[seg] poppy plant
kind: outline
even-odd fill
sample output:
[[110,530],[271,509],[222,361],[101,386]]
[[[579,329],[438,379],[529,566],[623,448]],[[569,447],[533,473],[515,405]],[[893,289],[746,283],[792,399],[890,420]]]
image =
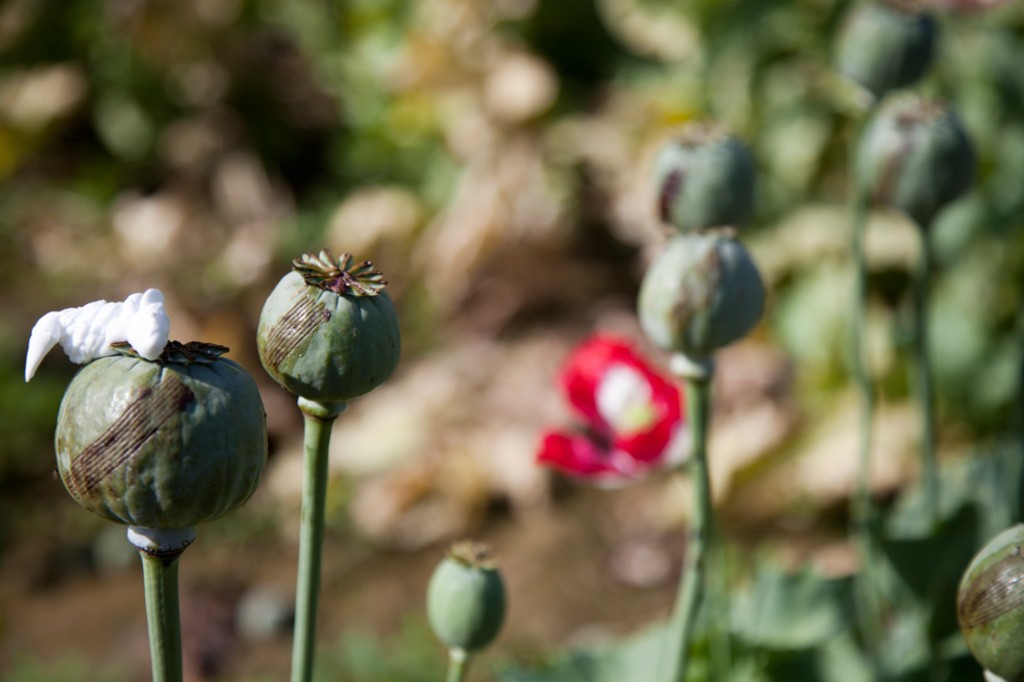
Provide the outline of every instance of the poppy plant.
[[539,462],[573,478],[601,485],[612,485],[625,483],[654,471],[670,468],[686,460],[691,450],[681,390],[671,379],[659,373],[627,340],[607,335],[595,335],[577,346],[569,355],[559,374],[558,383],[575,412],[583,419],[582,427],[574,432],[550,431],[543,434],[537,458]]

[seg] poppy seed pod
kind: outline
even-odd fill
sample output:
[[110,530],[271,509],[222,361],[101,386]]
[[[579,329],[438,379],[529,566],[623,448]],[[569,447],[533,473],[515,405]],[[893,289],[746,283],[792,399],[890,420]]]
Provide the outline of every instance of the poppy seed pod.
[[963,194],[970,186],[973,179],[975,163],[971,144],[956,114],[943,105],[916,97],[905,97],[888,102],[871,121],[860,144],[857,164],[858,180],[877,203],[900,209],[921,225],[928,225],[940,210]]
[[485,545],[471,542],[455,543],[435,570],[429,584],[427,598],[428,619],[436,635],[449,648],[469,653],[484,648],[494,640],[502,626],[506,608],[504,584],[491,552]]
[[1009,682],[1024,682],[1024,564],[1024,523],[1001,532],[979,551],[967,568],[960,583],[957,604],[957,612],[960,629],[974,658],[987,670]]
[[400,335],[397,317],[392,301],[384,290],[385,281],[368,260],[354,266],[352,256],[344,254],[336,260],[326,249],[318,255],[308,254],[293,261],[293,270],[283,277],[269,296],[262,311],[257,332],[257,345],[262,364],[271,377],[290,392],[305,399],[325,403],[342,403],[369,392],[391,376],[398,364],[400,352]]
[[638,300],[638,312],[642,329],[654,344],[694,359],[707,358],[716,350],[744,337],[758,322],[764,310],[765,290],[756,266],[741,242],[725,232],[719,231],[714,233],[682,235],[673,238],[649,268],[641,284]]
[[658,207],[660,219],[682,231],[692,231],[727,225],[742,225],[753,212],[755,181],[755,170],[753,156],[742,142],[716,127],[705,124],[693,124],[685,128],[661,147],[654,164],[654,183],[658,193]]
[[220,356],[227,348],[199,343],[182,344],[171,341],[155,361],[142,358],[126,344],[117,344],[119,354],[91,361],[77,373],[66,390],[59,409],[55,439],[58,468],[66,489],[79,504],[107,519],[139,527],[164,529],[187,528],[219,517],[244,503],[254,491],[267,459],[267,439],[264,407],[254,380],[240,365]]
[[876,99],[895,89],[913,84],[925,74],[932,63],[935,50],[937,24],[932,16],[920,10],[917,2],[910,0],[864,1],[855,7],[840,33],[837,51],[837,64],[841,73],[870,91]]

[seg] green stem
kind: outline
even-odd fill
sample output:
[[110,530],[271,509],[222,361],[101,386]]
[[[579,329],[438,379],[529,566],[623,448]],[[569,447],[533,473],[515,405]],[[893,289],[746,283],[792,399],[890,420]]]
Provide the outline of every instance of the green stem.
[[710,414],[711,372],[709,367],[705,373],[695,372],[685,376],[687,408],[692,438],[693,450],[689,464],[694,492],[692,527],[686,555],[687,559],[682,571],[673,614],[669,626],[667,671],[661,676],[664,682],[681,682],[686,679],[690,648],[705,588],[707,556],[713,533],[713,513],[710,481],[707,460],[707,439]]
[[468,652],[460,648],[449,648],[449,662],[446,679],[446,682],[464,682],[467,674],[470,660],[470,656]]
[[347,404],[324,404],[299,398],[299,406],[304,418],[304,459],[298,567],[292,657],[291,682],[310,682],[312,678],[316,638],[317,608],[319,599],[327,483],[327,468],[330,438],[334,420],[345,408]]
[[[857,621],[862,636],[873,653],[881,643],[883,626],[882,582],[878,574],[879,565],[875,555],[876,548],[872,533],[874,521],[874,506],[871,494],[871,457],[873,446],[876,400],[866,336],[869,287],[866,236],[871,203],[870,191],[858,172],[857,159],[864,128],[878,109],[878,100],[872,97],[853,137],[850,168],[853,189],[851,205],[851,237],[850,248],[854,259],[855,279],[850,337],[851,345],[850,357],[851,373],[857,390],[859,433],[855,489],[850,501],[851,532],[860,557],[861,565],[855,579]],[[872,654],[871,662],[878,677],[880,665]]]
[[128,539],[140,551],[143,567],[144,588],[153,682],[181,682],[183,673],[178,585],[178,558],[195,537],[194,529],[153,529],[130,526],[128,532]]
[[[1021,475],[1024,464],[1024,353],[1018,359],[1017,407],[1016,424],[1018,437],[1017,442],[1022,455],[1014,460],[1015,466],[1011,470],[1013,475],[1007,476],[1004,483],[1008,490],[1007,500],[1012,502],[1006,506],[1007,512],[1007,517],[1002,527],[1007,527],[1015,522],[1016,512],[1020,507],[1022,500],[1022,483],[1024,479]],[[1024,298],[1021,298],[1017,322],[1018,348],[1024,350]]]
[[851,501],[851,514],[854,538],[859,550],[862,567],[856,582],[859,595],[857,613],[862,634],[873,650],[881,641],[882,613],[871,529],[874,511],[871,493],[871,456],[873,445],[875,396],[865,335],[868,301],[868,271],[865,242],[870,203],[867,189],[859,179],[855,179],[852,208],[851,250],[854,257],[856,283],[854,289],[853,316],[851,327],[851,365],[859,401],[859,438],[856,489]]
[[916,369],[916,383],[921,412],[921,464],[926,505],[933,529],[939,523],[939,481],[936,457],[935,411],[932,374],[929,359],[928,336],[928,299],[932,268],[932,257],[930,239],[930,224],[922,221],[918,224],[920,236],[920,255],[914,279],[914,335],[914,358]]
[[853,318],[851,328],[851,367],[859,398],[859,425],[860,433],[856,489],[851,510],[857,534],[863,535],[868,532],[872,513],[872,503],[870,491],[870,459],[873,441],[875,397],[865,336],[869,295],[866,235],[871,200],[869,188],[863,180],[857,168],[858,149],[866,125],[871,119],[878,107],[878,98],[872,98],[853,139],[850,168],[853,187],[851,213],[851,250],[854,260],[856,282],[854,287]]
[[859,396],[859,425],[860,435],[858,453],[858,469],[853,509],[853,517],[859,530],[866,530],[872,511],[870,488],[870,472],[875,402],[873,385],[864,335],[866,324],[868,297],[868,285],[867,262],[864,242],[869,208],[867,192],[859,185],[855,191],[852,213],[853,217],[851,249],[854,255],[856,280],[851,333],[852,348],[851,359],[853,373]]
[[712,574],[707,582],[706,597],[708,604],[708,611],[716,626],[710,632],[709,650],[711,667],[709,679],[719,679],[727,676],[732,669],[732,658],[729,590],[730,582],[730,566],[724,543],[712,540],[711,545],[708,549],[709,557],[708,561],[714,566]]
[[178,557],[164,558],[140,552],[143,564],[144,585],[153,682],[180,682],[182,677],[181,635],[178,596]]

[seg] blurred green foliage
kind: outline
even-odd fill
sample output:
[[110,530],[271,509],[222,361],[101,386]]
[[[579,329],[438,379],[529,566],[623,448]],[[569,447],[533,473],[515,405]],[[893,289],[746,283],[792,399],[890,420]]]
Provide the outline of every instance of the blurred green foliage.
[[[727,596],[724,614],[713,602],[704,606],[700,639],[691,647],[692,671],[686,679],[714,682],[780,682],[788,680],[834,682],[942,680],[952,682],[980,678],[980,670],[969,654],[956,624],[956,592],[960,577],[979,545],[1021,516],[1023,454],[1018,443],[1009,443],[943,469],[942,521],[933,529],[920,485],[909,488],[892,508],[883,513],[872,531],[874,570],[835,578],[809,566],[795,572],[781,567],[769,552],[760,554],[756,563],[741,559],[726,571],[740,577]],[[529,667],[509,665],[500,672],[501,682],[595,682],[628,679],[657,679],[665,629],[659,624],[628,638],[552,654],[547,662]],[[864,595],[858,581],[874,581],[885,598],[883,634],[864,628]]]
[[394,680],[405,680],[409,682],[431,682],[436,679],[444,665],[444,654],[425,622],[409,619],[399,632],[389,637],[382,638],[372,633],[361,632],[356,628],[345,634],[336,646],[322,649],[318,661],[316,679],[323,682],[342,679],[358,682],[388,682]]
[[55,657],[45,662],[28,659],[15,660],[11,669],[5,678],[11,682],[127,682],[129,676],[112,668],[101,670],[95,670],[83,659],[67,655]]

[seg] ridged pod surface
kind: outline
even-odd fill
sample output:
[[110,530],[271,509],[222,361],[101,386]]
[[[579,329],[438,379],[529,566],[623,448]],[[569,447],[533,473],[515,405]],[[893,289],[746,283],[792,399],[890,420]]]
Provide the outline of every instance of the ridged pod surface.
[[914,96],[893,99],[885,104],[869,124],[861,143],[858,158],[859,180],[877,203],[900,209],[921,225],[928,225],[939,211],[969,189],[974,176],[975,158],[971,144],[956,114],[949,108],[939,103]]
[[345,254],[336,260],[326,250],[318,255],[309,254],[293,262],[293,270],[283,277],[268,297],[261,314],[257,334],[257,344],[261,361],[268,374],[288,391],[303,398],[324,403],[342,403],[369,392],[389,378],[397,366],[400,354],[400,331],[393,302],[383,288],[384,282],[368,261],[353,266],[351,256]]
[[267,442],[265,412],[255,381],[240,365],[218,355],[228,349],[207,344],[178,344],[172,341],[158,360],[144,360],[126,348],[123,355],[100,358],[82,367],[68,386],[59,409],[55,440],[58,470],[67,490],[80,505],[110,520],[144,528],[185,528],[220,517],[245,502],[255,489],[266,462]]
[[957,603],[958,622],[971,653],[984,668],[1009,682],[1024,682],[1024,603],[1024,523],[1008,529],[999,534],[980,550],[966,570],[960,584]]
[[751,153],[739,139],[707,124],[693,124],[683,128],[660,148],[654,163],[654,184],[658,193],[658,210],[661,220],[684,232],[728,225],[737,226],[744,224],[753,212],[755,184],[755,164]]
[[836,59],[840,72],[866,89],[876,98],[880,98],[892,90],[908,86],[919,80],[926,73],[934,58],[937,24],[932,16],[920,10],[919,4],[909,0],[865,1],[856,5],[839,35]]
[[664,349],[682,354],[692,359],[706,359],[716,350],[742,338],[757,324],[764,310],[765,290],[756,266],[742,243],[725,232],[680,235],[673,238],[650,266],[642,282],[638,299],[638,311],[642,329],[651,341]]

